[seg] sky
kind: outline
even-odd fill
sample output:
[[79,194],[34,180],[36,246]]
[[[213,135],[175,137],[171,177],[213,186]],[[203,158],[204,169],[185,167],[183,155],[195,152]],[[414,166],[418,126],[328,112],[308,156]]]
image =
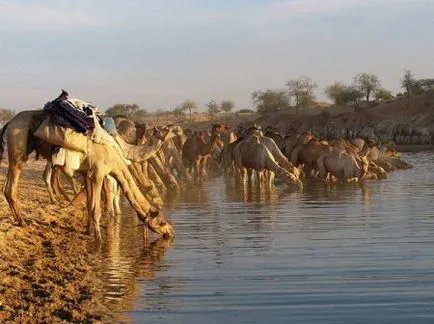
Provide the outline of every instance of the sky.
[[196,101],[201,112],[206,110],[205,104],[211,100],[234,100],[236,109],[252,108],[251,93],[258,90],[273,89],[284,90],[286,81],[303,76],[309,77],[319,85],[315,93],[320,100],[327,100],[323,89],[335,81],[350,83],[359,72],[376,73],[385,87],[395,92],[400,92],[400,81],[406,69],[411,69],[418,78],[434,78],[434,36],[434,0],[151,0],[45,0],[0,0],[0,108],[17,110],[38,109],[65,89],[74,97],[83,99],[105,109],[117,103],[135,103],[151,112],[158,109],[171,110],[187,99]]

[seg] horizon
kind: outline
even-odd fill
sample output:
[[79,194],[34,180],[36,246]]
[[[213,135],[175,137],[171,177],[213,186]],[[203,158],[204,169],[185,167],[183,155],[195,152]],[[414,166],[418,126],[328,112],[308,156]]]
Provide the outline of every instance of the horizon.
[[285,89],[286,81],[303,76],[309,77],[318,84],[315,94],[318,100],[330,102],[324,93],[325,87],[337,81],[350,84],[356,74],[363,72],[376,74],[380,79],[383,87],[395,94],[402,91],[400,81],[406,69],[411,69],[417,78],[433,78],[434,68],[430,63],[434,43],[428,34],[433,27],[434,2],[426,0],[331,0],[326,2],[319,0],[246,0],[214,2],[210,0],[148,1],[131,0],[123,3],[99,0],[89,3],[82,0],[41,1],[19,0],[12,3],[0,0],[0,38],[3,44],[0,58],[2,65],[0,84],[0,107],[17,111],[40,108],[59,94],[61,89],[66,89],[70,95],[91,102],[104,110],[117,103],[128,104],[134,103],[152,113],[159,109],[171,110],[187,99],[196,101],[200,112],[206,111],[205,104],[212,99],[235,101],[234,110],[253,109],[251,93],[258,90],[273,89]]

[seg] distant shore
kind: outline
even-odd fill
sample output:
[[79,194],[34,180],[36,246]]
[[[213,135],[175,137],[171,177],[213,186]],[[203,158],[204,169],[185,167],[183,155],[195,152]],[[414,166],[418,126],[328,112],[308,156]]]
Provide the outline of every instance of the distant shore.
[[402,144],[398,144],[394,147],[396,147],[397,151],[402,152],[417,152],[421,151],[434,150],[434,144],[412,144],[406,145]]

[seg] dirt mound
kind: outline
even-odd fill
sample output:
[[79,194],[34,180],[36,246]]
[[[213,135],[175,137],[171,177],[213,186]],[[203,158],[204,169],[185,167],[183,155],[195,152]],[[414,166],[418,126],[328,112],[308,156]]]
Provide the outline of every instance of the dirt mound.
[[434,90],[430,90],[418,96],[412,97],[410,99],[404,98],[396,99],[393,101],[376,105],[369,108],[362,108],[355,111],[353,107],[348,107],[344,113],[341,108],[339,113],[333,113],[333,108],[323,110],[315,115],[297,115],[287,112],[280,112],[259,117],[255,122],[263,127],[271,126],[278,129],[282,132],[287,133],[292,129],[303,130],[319,128],[323,128],[331,125],[339,127],[350,127],[357,128],[369,126],[370,127],[376,127],[379,123],[386,122],[396,127],[401,124],[415,126],[420,126],[427,127],[434,130]]

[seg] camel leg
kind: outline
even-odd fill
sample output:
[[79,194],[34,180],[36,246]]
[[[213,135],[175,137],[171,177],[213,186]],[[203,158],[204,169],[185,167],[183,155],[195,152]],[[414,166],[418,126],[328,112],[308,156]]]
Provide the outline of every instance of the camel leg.
[[247,168],[247,181],[251,183],[253,182],[253,169],[249,168],[248,170]]
[[45,184],[46,184],[48,192],[50,197],[51,203],[56,203],[57,201],[54,194],[52,184],[52,180],[53,166],[51,162],[47,162],[46,166],[43,173],[43,179]]
[[105,180],[104,178],[102,189],[104,194],[106,211],[108,215],[114,219],[116,218],[115,215],[114,198],[114,194],[113,189],[114,185],[109,177],[108,176]]
[[246,183],[247,179],[247,169],[244,167],[243,166],[240,170],[240,175],[241,183],[244,184]]
[[90,178],[86,175],[85,183],[86,189],[86,193],[87,197],[86,201],[88,213],[87,228],[86,234],[89,235],[91,234],[92,223],[91,219],[92,207],[92,197],[91,193],[92,187],[92,182]]
[[71,201],[70,197],[68,195],[64,189],[60,181],[60,170],[58,167],[54,167],[52,173],[52,178],[54,182],[54,186],[52,186],[56,189],[56,193],[58,194],[60,193],[66,201]]
[[[121,188],[117,181],[114,187],[114,198],[113,202],[114,202],[115,213],[118,217],[119,216],[122,214],[121,205]],[[119,218],[120,217],[116,218],[119,219]]]
[[200,158],[197,158],[195,162],[194,169],[196,183],[201,182],[200,164]]
[[21,215],[18,203],[17,191],[18,187],[19,178],[23,167],[22,163],[18,163],[14,164],[10,164],[9,167],[7,179],[3,187],[3,191],[6,198],[13,212],[15,220],[17,221],[19,226],[24,226],[25,223]]
[[262,188],[263,186],[263,184],[265,180],[265,176],[264,172],[266,171],[262,170],[260,171],[256,171],[256,180],[257,184],[256,182],[257,187]]
[[271,188],[273,186],[275,178],[275,173],[272,171],[268,171],[268,187]]
[[201,171],[201,175],[205,181],[208,177],[208,173],[207,169],[208,165],[208,161],[210,157],[209,154],[201,159],[201,167],[200,165]]
[[88,210],[91,221],[94,228],[94,232],[95,236],[98,241],[102,241],[100,226],[101,210],[101,193],[103,182],[105,177],[103,173],[96,170],[91,179],[88,180],[89,188],[90,188],[88,196],[89,196],[88,206]]

